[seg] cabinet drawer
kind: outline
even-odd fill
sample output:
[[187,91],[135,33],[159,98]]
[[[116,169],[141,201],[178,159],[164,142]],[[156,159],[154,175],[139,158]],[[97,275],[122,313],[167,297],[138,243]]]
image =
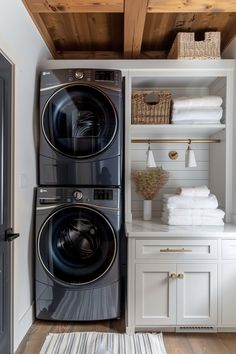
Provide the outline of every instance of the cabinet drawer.
[[182,239],[174,240],[166,240],[162,239],[144,240],[136,240],[136,259],[200,259],[213,259],[217,258],[217,240],[180,240]]
[[236,259],[236,240],[222,240],[222,258],[225,259]]

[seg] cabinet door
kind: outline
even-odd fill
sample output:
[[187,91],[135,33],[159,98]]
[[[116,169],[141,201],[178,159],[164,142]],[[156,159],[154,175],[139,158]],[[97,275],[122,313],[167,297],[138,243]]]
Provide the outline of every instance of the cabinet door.
[[178,277],[177,280],[177,325],[217,325],[217,264],[177,264],[177,270]]
[[235,327],[236,325],[236,308],[235,304],[236,294],[236,263],[224,263],[226,264],[222,264],[221,285],[221,305],[222,321],[222,325],[225,326],[231,326]]
[[136,325],[171,325],[176,324],[176,279],[174,278],[176,274],[176,264],[136,264],[136,292],[135,296],[136,302]]

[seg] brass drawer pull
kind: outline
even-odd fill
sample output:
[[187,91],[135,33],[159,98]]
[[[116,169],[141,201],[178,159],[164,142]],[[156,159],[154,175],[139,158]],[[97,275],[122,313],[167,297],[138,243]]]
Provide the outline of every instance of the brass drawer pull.
[[180,279],[183,279],[184,278],[184,274],[182,273],[180,273],[176,276]]
[[192,252],[192,250],[191,249],[179,248],[173,249],[175,248],[167,248],[163,249],[160,249],[160,252],[165,253],[181,253],[188,252]]
[[168,276],[170,277],[168,278],[175,279],[178,277],[177,273],[172,273]]

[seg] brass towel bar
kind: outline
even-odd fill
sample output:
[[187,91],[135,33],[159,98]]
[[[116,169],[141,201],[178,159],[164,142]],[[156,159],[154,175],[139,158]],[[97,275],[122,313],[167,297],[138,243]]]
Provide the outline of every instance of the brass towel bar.
[[132,139],[131,142],[134,143],[189,143],[187,144],[196,143],[219,143],[222,141],[219,139],[150,139],[144,138],[142,139]]

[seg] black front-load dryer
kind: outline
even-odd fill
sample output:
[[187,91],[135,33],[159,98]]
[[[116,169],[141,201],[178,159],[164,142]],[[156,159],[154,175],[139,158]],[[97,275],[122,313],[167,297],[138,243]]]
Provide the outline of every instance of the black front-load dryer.
[[41,73],[40,90],[40,132],[39,185],[57,185],[66,186],[75,185],[86,186],[90,185],[97,186],[114,186],[121,185],[122,167],[123,116],[122,95],[122,76],[119,70],[73,69],[59,69],[57,70],[45,71]]
[[76,188],[42,187],[37,189],[36,227],[35,278],[35,290],[36,318],[47,320],[84,321],[101,320],[116,318],[120,317],[120,269],[119,254],[120,244],[119,240],[120,226],[120,188]]

